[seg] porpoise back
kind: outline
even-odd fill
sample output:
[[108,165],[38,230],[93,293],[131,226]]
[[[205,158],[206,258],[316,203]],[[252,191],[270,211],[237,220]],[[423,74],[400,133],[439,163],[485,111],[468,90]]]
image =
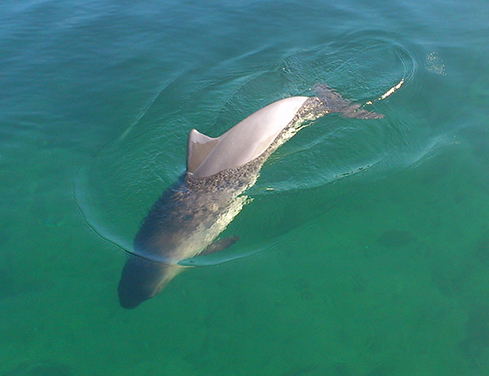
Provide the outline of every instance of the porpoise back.
[[202,134],[194,129],[189,133],[187,156],[187,172],[194,178],[201,178],[213,175],[225,170],[241,166],[260,156],[272,143],[284,128],[289,124],[303,104],[309,97],[298,96],[279,100],[259,110],[246,118],[216,139]]

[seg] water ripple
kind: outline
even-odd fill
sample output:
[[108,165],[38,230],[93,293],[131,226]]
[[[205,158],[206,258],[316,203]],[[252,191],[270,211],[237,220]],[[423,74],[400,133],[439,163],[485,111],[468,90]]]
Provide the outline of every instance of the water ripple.
[[[348,98],[385,115],[385,119],[365,121],[328,116],[312,123],[279,149],[267,162],[256,185],[250,191],[250,196],[279,195],[289,191],[304,191],[323,186],[340,179],[353,179],[375,180],[391,169],[406,170],[427,156],[440,143],[440,135],[418,120],[412,109],[411,101],[423,89],[417,78],[425,58],[418,48],[384,31],[369,30],[346,34],[337,40],[324,44],[279,51],[266,47],[226,60],[207,70],[196,68],[181,75],[149,97],[118,138],[107,143],[82,170],[75,186],[75,197],[87,225],[98,235],[129,252],[134,234],[148,209],[164,189],[172,183],[185,168],[186,140],[188,132],[194,128],[213,137],[218,136],[251,113],[276,100],[293,95],[314,95],[311,89],[314,84],[320,82],[326,83]],[[245,248],[246,256],[273,247],[279,238]],[[212,263],[230,261],[228,256]],[[245,256],[237,253],[231,259]]]

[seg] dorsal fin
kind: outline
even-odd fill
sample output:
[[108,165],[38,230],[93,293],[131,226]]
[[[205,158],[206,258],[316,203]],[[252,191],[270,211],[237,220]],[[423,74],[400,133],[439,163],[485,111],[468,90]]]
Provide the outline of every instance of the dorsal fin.
[[209,154],[215,147],[219,140],[218,138],[212,138],[205,135],[201,133],[194,129],[192,129],[189,134],[188,140],[187,151],[187,171],[192,173],[199,167]]

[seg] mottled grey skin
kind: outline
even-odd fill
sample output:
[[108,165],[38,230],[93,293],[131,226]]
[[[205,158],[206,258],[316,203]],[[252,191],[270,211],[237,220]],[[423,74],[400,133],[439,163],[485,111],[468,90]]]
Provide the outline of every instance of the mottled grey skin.
[[[219,251],[235,242],[238,238],[232,237],[213,242],[239,212],[247,197],[241,194],[253,185],[264,162],[280,145],[294,135],[304,121],[318,118],[330,113],[339,113],[345,117],[368,119],[380,118],[382,115],[360,109],[360,105],[354,105],[324,85],[316,85],[314,89],[318,96],[309,98],[304,102],[290,122],[286,124],[278,135],[259,156],[242,165],[226,169],[210,176],[196,178],[188,170],[174,185],[167,189],[151,208],[134,240],[134,256],[129,257],[123,269],[118,289],[120,303],[123,308],[133,308],[155,295],[173,278],[183,269],[177,262],[199,255]],[[247,139],[240,139],[235,142],[246,143]]]

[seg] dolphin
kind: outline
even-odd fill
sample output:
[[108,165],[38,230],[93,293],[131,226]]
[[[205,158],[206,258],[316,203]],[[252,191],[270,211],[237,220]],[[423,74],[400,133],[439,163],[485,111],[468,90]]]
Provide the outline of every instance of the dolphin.
[[305,121],[315,119],[331,113],[338,113],[344,117],[366,119],[378,119],[384,115],[368,111],[359,105],[350,102],[324,84],[316,84],[314,88],[316,97],[297,96],[281,99],[253,113],[217,138],[211,138],[192,128],[188,137],[186,170],[175,183],[162,194],[150,209],[134,239],[134,249],[124,265],[118,287],[119,302],[123,308],[131,309],[157,294],[177,275],[185,268],[179,262],[196,256],[217,252],[230,246],[238,239],[234,236],[218,240],[219,235],[241,210],[248,198],[242,193],[255,184],[262,165],[275,150],[297,132]]

